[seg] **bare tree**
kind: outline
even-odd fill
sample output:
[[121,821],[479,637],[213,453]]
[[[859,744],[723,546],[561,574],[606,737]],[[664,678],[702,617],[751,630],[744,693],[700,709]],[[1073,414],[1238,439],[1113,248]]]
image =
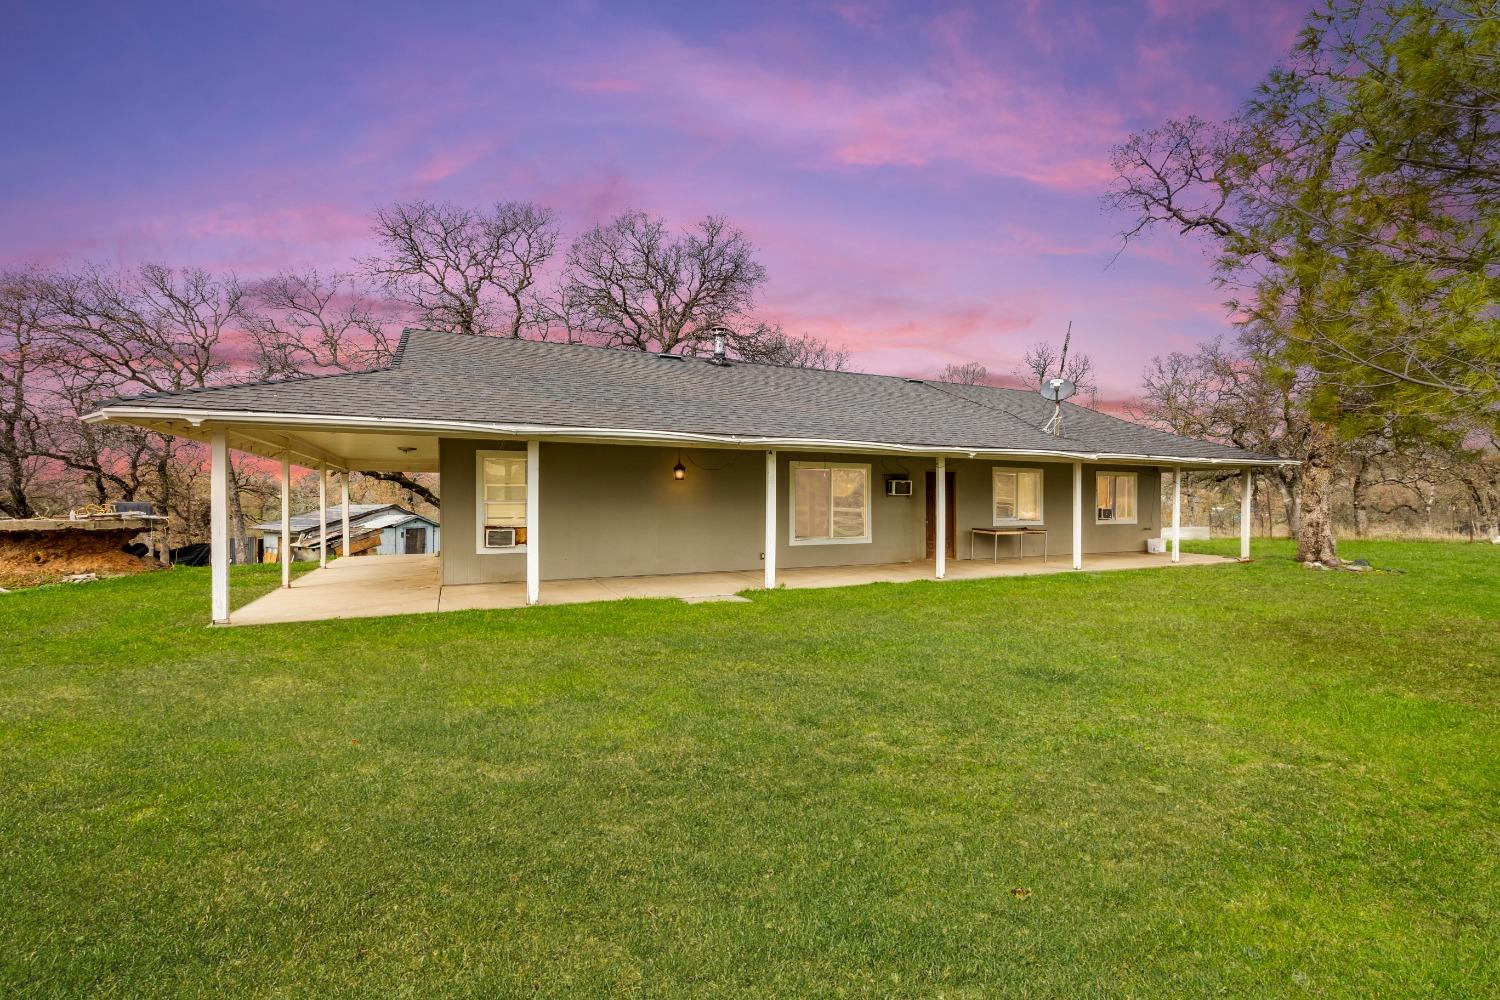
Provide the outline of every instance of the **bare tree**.
[[710,216],[682,234],[670,234],[663,219],[630,210],[607,224],[597,225],[574,241],[568,253],[567,293],[593,321],[609,346],[667,352],[701,345],[713,324],[731,323],[747,314],[766,275],[747,236],[722,217]]
[[989,380],[988,368],[978,362],[967,362],[960,364],[948,364],[937,374],[937,381],[965,385],[987,385]]
[[1061,377],[1073,382],[1080,394],[1087,398],[1089,407],[1096,405],[1098,387],[1093,375],[1093,364],[1089,355],[1070,350],[1067,338],[1060,353],[1047,342],[1036,342],[1024,353],[1022,361],[1013,371],[1014,377],[1030,388],[1039,388],[1050,378]]
[[37,410],[38,380],[55,360],[55,351],[47,336],[46,313],[39,276],[31,271],[0,273],[0,488],[0,510],[12,517],[23,518],[36,514],[28,491],[38,463],[37,437],[40,420]]
[[[763,323],[743,333],[730,331],[726,339],[727,354],[747,362],[787,367],[808,368],[840,371],[845,369],[849,361],[848,350],[833,347],[826,341],[808,334],[795,335],[787,334],[779,323]],[[701,351],[704,345],[698,343],[695,348]]]
[[306,272],[287,271],[249,286],[245,325],[255,343],[261,377],[270,378],[319,372],[368,370],[389,363],[395,353],[391,339],[379,315],[379,304],[369,298],[352,275],[337,272],[325,275],[313,269]]
[[417,200],[378,209],[373,233],[382,252],[364,262],[365,269],[390,295],[414,308],[420,323],[435,329],[478,335],[501,334],[519,339],[536,316],[535,286],[540,268],[552,257],[559,233],[551,210],[525,202],[499,202],[486,212],[450,204]]

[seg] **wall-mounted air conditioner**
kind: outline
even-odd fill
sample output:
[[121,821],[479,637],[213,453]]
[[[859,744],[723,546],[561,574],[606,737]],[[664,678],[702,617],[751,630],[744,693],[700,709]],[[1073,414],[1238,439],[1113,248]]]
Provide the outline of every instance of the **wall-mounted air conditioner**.
[[516,529],[512,527],[486,527],[484,536],[486,548],[511,548],[516,546]]
[[913,484],[911,479],[903,476],[888,476],[886,480],[886,496],[913,496]]

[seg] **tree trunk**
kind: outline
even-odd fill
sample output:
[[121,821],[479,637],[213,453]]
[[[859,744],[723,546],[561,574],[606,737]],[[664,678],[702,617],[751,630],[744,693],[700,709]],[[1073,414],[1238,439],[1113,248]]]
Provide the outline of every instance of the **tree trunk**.
[[1367,495],[1366,477],[1368,461],[1362,458],[1356,461],[1351,481],[1351,503],[1355,536],[1366,537],[1368,526]]
[[1332,512],[1334,483],[1337,466],[1337,444],[1332,428],[1316,423],[1311,432],[1300,470],[1296,497],[1300,523],[1297,533],[1297,561],[1309,564],[1317,563],[1332,566],[1339,564],[1333,532]]
[[231,458],[229,462],[228,477],[231,528],[233,541],[230,546],[230,563],[235,564],[245,564],[249,562],[244,514],[238,477]]

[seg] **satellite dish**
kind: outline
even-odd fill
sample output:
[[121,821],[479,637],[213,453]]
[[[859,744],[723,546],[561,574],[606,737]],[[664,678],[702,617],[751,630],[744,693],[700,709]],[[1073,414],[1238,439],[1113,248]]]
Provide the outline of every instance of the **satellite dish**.
[[1070,380],[1058,377],[1054,377],[1043,382],[1039,390],[1043,398],[1056,402],[1060,402],[1069,398],[1076,393],[1076,385]]

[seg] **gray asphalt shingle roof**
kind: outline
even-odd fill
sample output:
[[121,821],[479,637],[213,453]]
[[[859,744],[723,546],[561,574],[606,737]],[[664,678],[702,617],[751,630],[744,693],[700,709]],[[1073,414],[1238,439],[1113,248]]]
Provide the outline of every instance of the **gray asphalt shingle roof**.
[[112,402],[165,410],[241,411],[336,417],[379,417],[434,422],[511,424],[910,446],[952,449],[1064,452],[1217,460],[1266,459],[1233,447],[1176,436],[1066,403],[1062,438],[1041,431],[1052,405],[1029,391],[903,379],[899,377],[738,363],[723,368],[700,358],[670,359],[651,354],[594,347],[408,330],[393,366],[377,371],[150,395]]

